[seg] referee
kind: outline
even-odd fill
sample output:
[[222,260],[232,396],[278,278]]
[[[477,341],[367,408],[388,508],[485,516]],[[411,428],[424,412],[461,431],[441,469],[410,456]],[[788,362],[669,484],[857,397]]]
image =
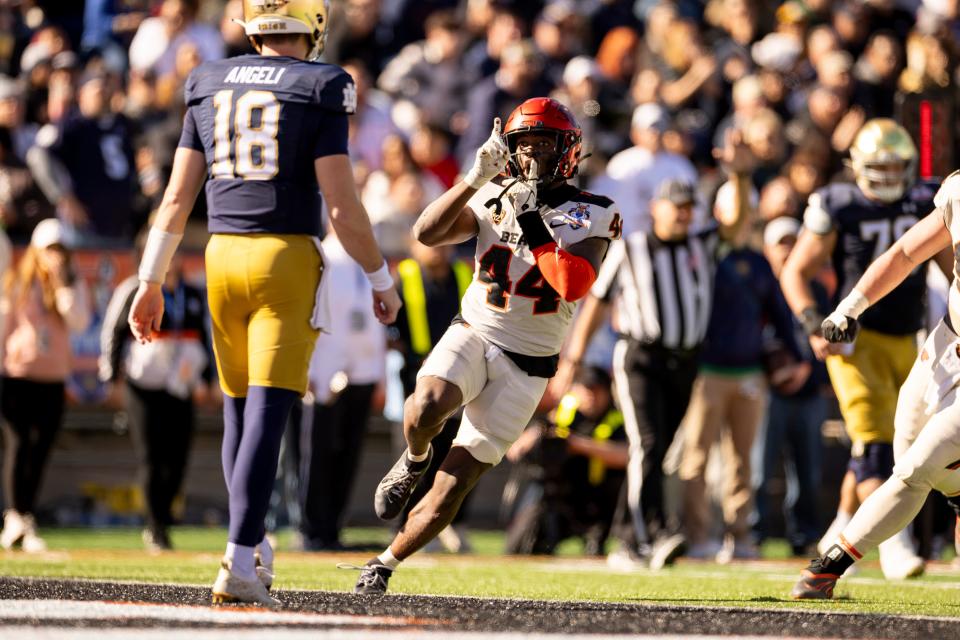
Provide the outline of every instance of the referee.
[[615,347],[613,369],[618,403],[624,416],[630,454],[627,470],[627,503],[633,524],[627,552],[656,568],[668,563],[680,552],[684,539],[677,533],[680,523],[668,522],[663,493],[663,460],[686,411],[698,367],[698,352],[705,335],[711,311],[717,250],[721,240],[733,239],[746,219],[749,174],[739,172],[731,174],[737,204],[730,220],[721,221],[697,233],[690,233],[695,195],[692,185],[671,179],[661,183],[651,205],[652,231],[636,231],[613,245],[576,322],[557,378],[559,387],[575,369],[611,303],[615,303],[614,327],[620,337]]

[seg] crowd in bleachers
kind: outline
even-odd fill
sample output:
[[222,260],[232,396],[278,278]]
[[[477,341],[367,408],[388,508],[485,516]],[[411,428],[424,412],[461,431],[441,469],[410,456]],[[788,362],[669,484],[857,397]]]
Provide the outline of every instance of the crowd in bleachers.
[[[797,234],[808,196],[829,182],[850,179],[843,162],[859,129],[871,117],[895,117],[921,142],[920,97],[934,105],[933,139],[924,170],[931,177],[952,172],[960,27],[957,1],[937,0],[334,0],[324,60],[343,66],[356,80],[358,109],[350,121],[350,149],[358,188],[384,253],[395,263],[411,257],[410,231],[420,211],[455,182],[489,132],[493,117],[504,118],[526,98],[548,94],[571,108],[583,129],[585,158],[576,179],[581,187],[614,198],[624,215],[624,234],[651,227],[650,207],[664,181],[681,181],[695,186],[694,229],[735,206],[719,156],[734,138],[748,153],[750,245],[765,255],[775,275]],[[241,0],[88,0],[84,3],[0,0],[0,235],[39,254],[52,243],[83,250],[131,250],[162,196],[183,122],[183,87],[190,72],[204,61],[253,52],[241,27],[232,21],[242,16]],[[790,378],[769,381],[781,392],[769,407],[768,375],[759,377],[757,409],[749,413],[748,441],[737,446],[738,460],[753,447],[755,433],[767,433],[759,476],[772,478],[781,451],[793,451],[800,495],[790,513],[791,541],[798,554],[817,541],[828,520],[811,505],[819,480],[819,430],[829,383],[811,356]],[[360,396],[344,393],[343,364],[313,378],[316,415],[330,416],[334,402],[370,403],[374,387],[367,378],[358,381]],[[626,466],[615,446],[600,451],[568,437],[565,453],[591,461],[575,468],[589,488],[593,461],[602,458],[612,471]],[[335,547],[344,506],[331,509],[334,527],[311,521],[305,535],[321,548]],[[404,327],[390,332],[390,346],[412,361],[422,357],[408,316]],[[608,523],[596,525],[597,513],[560,529],[575,533],[600,530],[604,539],[617,502],[597,494]],[[170,496],[160,499],[150,543],[164,545]],[[204,203],[199,198],[186,243],[201,247],[205,235]],[[800,409],[810,417],[801,435],[785,434],[778,421]],[[20,433],[9,427],[4,431],[8,485]],[[765,537],[773,506],[761,490],[760,519],[750,536]],[[737,496],[739,519],[754,504],[749,474],[738,474],[747,494]],[[682,476],[702,482],[706,462],[676,462]],[[610,355],[600,339],[588,356],[590,363],[609,370]],[[46,219],[59,220],[56,243],[35,236]],[[553,549],[558,533],[554,531],[518,549]],[[55,278],[74,287],[68,259],[51,268]],[[27,516],[34,507],[7,487],[5,506],[19,503]],[[696,550],[705,557],[718,552],[698,530]],[[606,423],[608,400],[589,419],[590,429]],[[3,394],[15,389],[10,378],[24,377],[6,365]],[[565,432],[554,415],[537,433]],[[698,445],[704,456],[718,436],[711,430]],[[41,305],[47,314],[65,313],[58,300]],[[428,257],[412,252],[424,271],[437,270]],[[531,437],[509,459],[520,461],[532,447]],[[594,374],[580,387],[597,385],[604,375]],[[745,544],[737,549],[747,558],[756,550]],[[447,262],[472,253],[440,254]],[[582,496],[581,486],[556,495]],[[189,383],[203,388],[199,372]],[[14,423],[4,402],[5,423]]]

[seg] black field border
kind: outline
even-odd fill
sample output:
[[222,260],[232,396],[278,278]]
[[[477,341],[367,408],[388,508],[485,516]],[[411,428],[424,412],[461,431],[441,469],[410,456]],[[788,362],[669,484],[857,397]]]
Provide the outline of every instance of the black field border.
[[[654,634],[765,635],[798,637],[891,640],[960,638],[960,619],[923,616],[902,616],[792,609],[788,610],[748,608],[584,602],[570,602],[411,595],[361,596],[339,592],[281,590],[275,593],[285,606],[279,611],[357,616],[356,624],[332,626],[318,620],[316,624],[270,624],[262,628],[412,630],[437,631],[522,632],[597,634]],[[127,582],[17,578],[0,578],[0,599],[97,601],[208,606],[211,592],[207,587]],[[148,615],[129,619],[61,620],[26,617],[4,619],[0,624],[7,626],[40,624],[55,627],[175,627],[251,628],[239,615],[236,624],[151,620]],[[367,616],[393,618],[385,626]]]

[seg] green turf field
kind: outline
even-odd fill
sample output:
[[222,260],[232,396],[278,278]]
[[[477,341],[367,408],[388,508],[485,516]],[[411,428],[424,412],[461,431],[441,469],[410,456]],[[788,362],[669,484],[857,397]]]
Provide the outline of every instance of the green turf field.
[[[858,576],[843,580],[837,590],[838,600],[824,603],[795,603],[786,596],[804,562],[787,558],[784,544],[768,544],[764,548],[765,561],[722,566],[711,563],[684,562],[661,572],[616,573],[608,569],[601,560],[579,558],[575,544],[566,546],[558,558],[507,558],[498,555],[503,539],[499,533],[471,532],[471,540],[476,551],[471,555],[419,554],[407,562],[391,581],[391,590],[396,593],[574,600],[587,600],[744,607],[805,607],[828,611],[867,612],[960,617],[960,572],[951,571],[945,563],[936,563],[922,579],[897,582],[884,581],[875,563],[868,563]],[[151,556],[142,551],[139,529],[84,530],[43,530],[51,551],[37,557],[14,552],[0,552],[0,575],[209,584],[213,579],[226,534],[224,530],[183,528],[172,533],[176,552]],[[357,573],[335,568],[338,562],[363,563],[372,553],[320,554],[281,552],[277,560],[277,589],[351,590]],[[344,539],[348,543],[370,543],[381,548],[389,539],[386,529],[350,529]],[[288,538],[280,535],[280,548]]]

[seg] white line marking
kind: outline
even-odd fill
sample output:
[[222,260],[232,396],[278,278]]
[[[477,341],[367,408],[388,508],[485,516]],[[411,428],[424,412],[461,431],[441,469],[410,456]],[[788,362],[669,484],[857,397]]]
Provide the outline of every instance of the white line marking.
[[[623,634],[609,635],[567,635],[521,632],[513,633],[465,632],[352,631],[340,629],[327,631],[294,629],[250,630],[232,629],[228,630],[204,629],[177,630],[165,629],[78,629],[19,627],[0,627],[0,636],[20,640],[118,640],[122,639],[141,640],[250,640],[266,638],[280,638],[287,640],[419,640],[426,638],[452,640],[551,640],[561,637],[565,640],[595,640],[599,637],[616,640],[621,639],[654,640],[730,640],[730,636],[650,635]],[[799,640],[786,636],[740,636],[739,640]]]
[[313,626],[350,627],[383,626],[403,628],[418,624],[417,618],[327,614],[284,611],[272,611],[252,608],[219,607],[87,601],[47,600],[0,600],[0,621],[22,620],[28,618],[43,621],[122,621],[143,620],[174,623],[200,623],[216,625],[242,625],[291,626],[296,625]]

